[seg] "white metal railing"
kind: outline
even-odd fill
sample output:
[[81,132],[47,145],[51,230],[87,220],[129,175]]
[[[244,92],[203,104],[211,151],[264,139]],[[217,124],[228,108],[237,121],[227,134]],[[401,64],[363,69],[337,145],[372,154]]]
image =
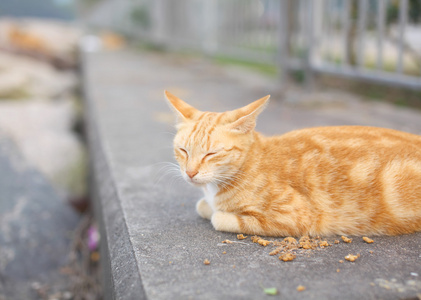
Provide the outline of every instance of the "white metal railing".
[[[139,39],[173,48],[187,48],[202,51],[210,55],[225,55],[240,59],[279,65],[283,72],[293,69],[303,70],[306,78],[310,80],[314,72],[329,73],[392,84],[414,89],[421,89],[421,1],[394,0],[178,0],[107,0],[101,2],[95,18],[87,17],[87,22],[109,25]],[[98,11],[102,11],[104,17],[98,16]],[[110,11],[106,15],[107,5]]]
[[[408,13],[410,9],[408,0],[393,1],[383,0],[370,1],[366,0],[327,0],[323,1],[314,1],[316,5],[322,6],[321,11],[325,17],[322,23],[322,32],[316,32],[321,26],[314,25],[316,40],[309,48],[311,67],[312,71],[331,73],[403,86],[415,89],[421,89],[421,19],[409,26]],[[394,8],[397,12],[396,20],[386,13]],[[416,31],[413,41],[407,37],[412,31]],[[317,10],[311,12],[314,16]]]

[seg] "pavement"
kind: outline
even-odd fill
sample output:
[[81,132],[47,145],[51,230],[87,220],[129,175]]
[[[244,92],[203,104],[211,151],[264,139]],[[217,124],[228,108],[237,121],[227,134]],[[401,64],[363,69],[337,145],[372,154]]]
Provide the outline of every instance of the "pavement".
[[[293,86],[280,93],[276,79],[236,67],[219,66],[206,59],[189,56],[124,50],[119,52],[84,53],[84,85],[88,109],[87,116],[90,144],[97,194],[96,212],[101,225],[106,299],[378,299],[421,299],[421,233],[391,237],[373,237],[374,244],[364,243],[360,237],[352,237],[354,242],[333,244],[338,237],[327,238],[333,245],[323,249],[300,252],[294,261],[284,262],[269,254],[273,246],[263,247],[248,240],[238,241],[235,234],[214,231],[210,222],[199,217],[195,211],[195,204],[202,192],[171,175],[163,162],[173,162],[172,145],[174,118],[164,99],[163,91],[168,90],[201,110],[220,111],[237,108],[268,94],[272,95],[271,102],[258,121],[257,130],[269,135],[282,133],[298,128],[326,125],[365,125],[386,127],[421,134],[421,112],[407,108],[399,108],[378,102],[366,101],[338,90],[320,90],[306,91]],[[347,254],[361,254],[354,263],[343,259]],[[276,288],[276,295],[266,295],[264,288]],[[226,238],[236,242],[231,244],[222,243]],[[299,285],[306,287],[303,291],[296,290]],[[204,264],[205,259],[210,261],[209,265]]]

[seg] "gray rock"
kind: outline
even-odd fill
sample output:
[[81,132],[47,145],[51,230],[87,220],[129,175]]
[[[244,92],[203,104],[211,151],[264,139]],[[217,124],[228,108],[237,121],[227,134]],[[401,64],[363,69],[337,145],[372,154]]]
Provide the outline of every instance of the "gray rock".
[[8,51],[22,53],[44,60],[58,67],[75,67],[78,63],[77,51],[76,50],[79,39],[82,34],[82,29],[75,23],[49,19],[29,18],[2,18],[0,21],[0,46]]
[[37,169],[57,187],[65,193],[73,197],[78,197],[82,195],[86,192],[86,157],[83,145],[72,129],[75,118],[74,108],[70,100],[66,101],[50,102],[32,100],[30,101],[4,101],[0,102],[0,130],[14,141],[24,159],[28,164]]
[[66,202],[63,198],[59,196],[46,178],[40,173],[28,165],[20,155],[19,151],[12,141],[1,134],[0,139],[0,257],[0,298],[9,299],[37,299],[33,285],[45,285],[58,287],[66,285],[66,277],[59,272],[59,268],[65,266],[69,261],[68,255],[70,248],[72,236],[72,230],[76,227],[79,217]]
[[35,59],[2,51],[0,54],[0,98],[12,99],[21,98],[33,98],[44,99],[44,101],[48,101],[71,94],[74,90],[77,84],[77,79],[74,73],[70,71],[59,71],[49,64]]

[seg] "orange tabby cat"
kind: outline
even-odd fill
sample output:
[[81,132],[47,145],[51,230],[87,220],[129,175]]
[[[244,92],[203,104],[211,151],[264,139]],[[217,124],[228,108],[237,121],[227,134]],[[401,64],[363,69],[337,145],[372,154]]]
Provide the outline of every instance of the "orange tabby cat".
[[187,182],[203,188],[205,198],[199,201],[196,207],[199,215],[210,220],[216,230],[270,236],[330,235],[335,234],[362,235],[394,235],[421,231],[421,136],[382,128],[355,126],[324,127],[299,130],[275,137],[266,137],[254,131],[256,119],[268,103],[269,95],[242,108],[222,113],[201,112],[166,91],[167,98],[181,119],[178,125],[178,131],[174,139],[174,151],[183,176]]

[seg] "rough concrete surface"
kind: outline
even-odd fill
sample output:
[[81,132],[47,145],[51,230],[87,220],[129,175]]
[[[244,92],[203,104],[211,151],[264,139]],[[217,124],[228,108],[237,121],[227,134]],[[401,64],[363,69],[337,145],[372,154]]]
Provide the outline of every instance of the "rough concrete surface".
[[[279,93],[275,80],[241,70],[216,66],[202,59],[169,55],[127,51],[123,52],[96,53],[84,54],[85,86],[89,110],[90,127],[95,126],[95,130],[91,132],[91,154],[102,153],[106,168],[96,168],[110,173],[105,181],[96,183],[99,190],[114,190],[112,199],[100,200],[98,210],[106,226],[103,233],[111,261],[109,298],[140,299],[394,299],[417,299],[421,293],[421,233],[392,237],[373,237],[374,244],[366,244],[357,236],[351,244],[340,243],[324,249],[300,253],[293,262],[284,262],[268,254],[273,248],[253,244],[248,238],[244,243],[222,244],[225,239],[236,240],[235,234],[216,232],[208,221],[200,218],[195,211],[195,203],[201,196],[201,192],[185,183],[161,162],[172,162],[173,116],[165,101],[163,93],[165,89],[203,110],[220,111],[239,107],[268,94],[272,94],[271,102],[258,121],[257,130],[267,134],[279,134],[294,129],[312,126],[357,124],[388,127],[421,134],[421,113],[415,110],[393,107],[385,104],[361,101],[353,96],[339,91],[314,91],[310,93],[291,88],[285,95]],[[349,254],[361,254],[356,262],[338,262]],[[278,291],[276,296],[265,295],[263,288],[275,287]],[[295,289],[301,284],[306,290],[300,292]],[[210,266],[203,263],[204,259],[211,261]],[[327,239],[332,243],[337,236]]]

